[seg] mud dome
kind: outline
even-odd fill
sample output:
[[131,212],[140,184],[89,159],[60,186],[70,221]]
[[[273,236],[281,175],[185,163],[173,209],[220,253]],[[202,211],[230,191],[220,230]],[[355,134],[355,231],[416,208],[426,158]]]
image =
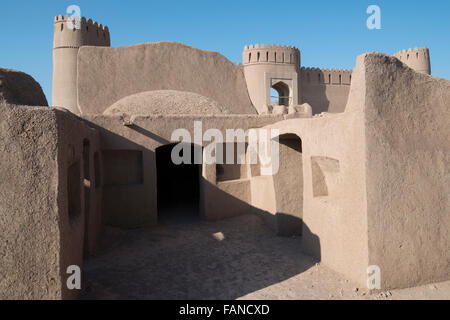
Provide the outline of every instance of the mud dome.
[[104,115],[114,115],[127,114],[131,115],[170,114],[212,114],[231,113],[213,100],[195,93],[172,90],[158,90],[140,93],[126,97],[115,103],[104,112]]

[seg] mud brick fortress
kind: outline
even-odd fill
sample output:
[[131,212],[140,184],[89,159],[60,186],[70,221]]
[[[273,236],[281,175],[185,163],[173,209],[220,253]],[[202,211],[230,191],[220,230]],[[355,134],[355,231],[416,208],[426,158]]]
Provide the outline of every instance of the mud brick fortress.
[[[83,18],[78,29],[67,27],[68,16],[57,16],[54,21],[52,108],[48,106],[39,84],[25,73],[0,68],[0,298],[39,299],[77,299],[78,292],[66,288],[67,266],[83,266],[83,260],[96,252],[103,226],[133,228],[156,225],[168,215],[198,215],[200,219],[217,220],[250,213],[261,215],[274,232],[281,236],[300,236],[302,245],[299,249],[359,285],[366,286],[368,266],[375,265],[381,269],[381,289],[403,288],[450,279],[450,144],[450,81],[431,76],[429,49],[403,50],[396,54],[368,53],[358,56],[353,70],[307,68],[302,66],[300,49],[289,46],[258,44],[244,47],[242,64],[236,65],[220,54],[173,42],[148,43],[122,47],[110,47],[110,33],[107,27]],[[194,121],[202,121],[203,131],[213,127],[224,134],[227,129],[279,129],[279,171],[272,175],[262,174],[262,164],[172,164],[170,151],[178,143],[170,138],[174,129],[185,128],[193,137]],[[208,142],[191,148],[204,148]],[[235,144],[235,139],[224,143]]]

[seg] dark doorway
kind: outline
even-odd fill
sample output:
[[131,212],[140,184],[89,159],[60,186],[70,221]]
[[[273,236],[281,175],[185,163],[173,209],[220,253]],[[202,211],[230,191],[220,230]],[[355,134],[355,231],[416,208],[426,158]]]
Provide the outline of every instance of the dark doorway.
[[[201,164],[194,164],[194,155],[196,151],[201,153],[201,147],[196,147],[192,144],[186,144],[183,146],[190,150],[190,163],[175,164],[172,160],[172,150],[178,144],[172,144],[159,147],[156,150],[157,188],[157,196],[158,218],[159,222],[176,219],[177,221],[199,217],[200,180],[201,172]],[[183,158],[183,150],[178,154]]]

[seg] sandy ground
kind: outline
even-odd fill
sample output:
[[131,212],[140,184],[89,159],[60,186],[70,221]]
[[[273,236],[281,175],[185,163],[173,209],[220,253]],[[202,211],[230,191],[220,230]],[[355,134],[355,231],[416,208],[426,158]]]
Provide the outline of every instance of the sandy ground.
[[112,228],[105,228],[101,247],[98,254],[85,262],[82,299],[338,299],[450,299],[450,281],[413,288],[379,293],[371,295],[365,290],[359,288],[335,272],[299,251],[300,238],[277,237],[263,222],[260,217],[252,214],[216,222],[210,222],[190,220],[182,221],[178,220],[162,223],[158,227],[127,230]]

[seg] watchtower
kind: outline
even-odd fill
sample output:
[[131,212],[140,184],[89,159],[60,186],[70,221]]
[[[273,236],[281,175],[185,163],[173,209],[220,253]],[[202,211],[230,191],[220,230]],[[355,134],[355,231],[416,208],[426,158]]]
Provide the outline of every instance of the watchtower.
[[[293,105],[297,105],[299,101],[299,83],[300,53],[299,49],[289,46],[255,44],[257,45],[244,46],[243,59],[244,72],[250,97],[259,114],[267,112],[269,105],[283,105],[288,106]],[[276,97],[271,96],[271,89],[278,93]],[[276,98],[277,102],[272,100]]]
[[413,49],[403,50],[393,55],[407,65],[418,72],[431,75],[431,67],[429,49],[425,47],[421,48],[415,48]]
[[60,15],[54,18],[53,68],[52,105],[64,107],[76,114],[80,114],[77,101],[77,56],[79,48],[86,45],[93,46],[110,46],[110,36],[108,28],[91,20],[87,20],[83,16],[78,24],[67,15],[64,16]]

